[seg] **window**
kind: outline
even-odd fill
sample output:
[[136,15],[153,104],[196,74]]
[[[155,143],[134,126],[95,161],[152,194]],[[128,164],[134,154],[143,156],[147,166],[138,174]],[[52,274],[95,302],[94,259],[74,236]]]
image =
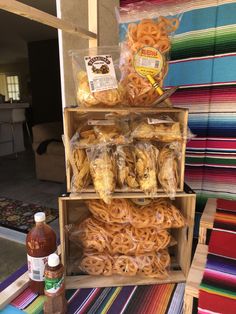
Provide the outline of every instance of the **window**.
[[13,75],[15,76],[7,76],[7,86],[8,94],[8,98],[12,98],[14,100],[20,100],[20,96],[19,83],[19,79],[17,75]]

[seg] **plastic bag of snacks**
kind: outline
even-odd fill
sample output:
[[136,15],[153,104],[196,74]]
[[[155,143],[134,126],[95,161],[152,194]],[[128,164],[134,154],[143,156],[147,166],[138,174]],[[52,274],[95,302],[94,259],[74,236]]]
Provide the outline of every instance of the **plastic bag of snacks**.
[[71,188],[71,192],[78,192],[87,187],[91,182],[89,163],[85,150],[78,147],[76,141],[74,137],[70,140],[68,136],[64,136],[63,139],[64,144],[66,148],[66,152],[67,162],[69,162],[72,171]]
[[152,196],[157,192],[157,177],[156,179],[157,171],[157,160],[159,152],[157,148],[155,146],[148,142],[140,142],[135,145],[136,168],[137,179],[140,186],[140,189],[146,194]]
[[175,196],[176,192],[179,185],[180,178],[179,177],[179,160],[181,155],[180,150],[180,146],[178,142],[173,142],[173,143],[165,145],[160,151],[158,158],[158,178],[159,182],[164,190],[172,200]]
[[89,116],[86,121],[81,121],[80,126],[77,130],[73,137],[73,141],[76,142],[77,147],[82,148],[87,148],[92,147],[99,144],[113,144],[118,145],[123,144],[127,144],[131,142],[130,130],[129,125],[127,120],[123,119],[118,119],[116,118],[112,119],[92,118]]
[[102,107],[106,106],[110,107],[122,104],[123,98],[123,89],[119,83],[120,75],[119,65],[120,51],[119,47],[104,46],[106,47],[97,47],[75,51],[71,51],[73,72],[74,76],[76,98],[78,106],[85,107]]
[[135,160],[135,155],[134,146],[128,145],[118,145],[115,152],[117,169],[117,182],[120,188],[127,189],[135,189],[139,188],[139,184],[137,181],[136,177]]
[[159,230],[173,228],[182,228],[185,224],[185,219],[181,213],[171,202],[166,199],[156,199],[147,205],[139,206],[131,201],[127,199],[112,199],[109,205],[100,200],[91,200],[87,201],[87,205],[92,215],[99,221],[107,223],[111,225],[116,224],[120,224],[125,227],[127,224],[131,224],[135,228],[156,228]]
[[147,140],[154,140],[162,142],[167,142],[180,141],[183,139],[182,128],[180,122],[176,121],[168,115],[160,114],[158,115],[151,115],[143,117],[138,117],[132,121],[131,126],[132,137],[136,139]]
[[71,182],[71,192],[79,192],[85,188],[88,187],[91,182],[90,170],[89,163],[86,153],[87,152],[83,149],[77,148],[75,145],[72,149],[72,156],[74,165],[72,168],[73,174]]
[[112,256],[107,253],[98,253],[95,251],[85,251],[82,258],[80,262],[79,269],[84,272],[91,275],[99,275],[110,276],[114,274],[125,276],[134,276],[139,274],[144,276],[162,279],[168,277],[168,269],[170,265],[170,256],[167,250],[159,250],[161,251],[131,256],[123,255],[118,254],[114,256]]
[[162,88],[164,79],[168,71],[168,63],[171,46],[171,40],[175,32],[179,26],[181,15],[181,1],[175,1],[175,6],[170,6],[166,3],[162,4],[151,4],[147,1],[143,1],[138,3],[130,4],[124,7],[117,9],[117,15],[120,31],[121,53],[121,60],[120,65],[122,73],[121,84],[125,89],[126,93],[125,97],[129,105],[134,106],[150,106],[160,97],[147,77],[148,73]]
[[125,254],[129,255],[138,254],[142,254],[154,251],[156,252],[170,245],[171,237],[167,230],[150,227],[138,229],[129,224],[109,224],[98,221],[96,218],[90,217],[80,223],[70,227],[69,234],[69,239],[75,243],[78,246],[86,250],[94,250],[98,252],[107,252],[113,256],[117,254]]
[[116,181],[116,170],[115,161],[113,155],[113,151],[111,147],[104,145],[98,145],[93,147],[86,149],[87,155],[90,165],[90,172],[95,190],[99,195],[100,198],[106,203],[110,203],[112,195],[115,189]]

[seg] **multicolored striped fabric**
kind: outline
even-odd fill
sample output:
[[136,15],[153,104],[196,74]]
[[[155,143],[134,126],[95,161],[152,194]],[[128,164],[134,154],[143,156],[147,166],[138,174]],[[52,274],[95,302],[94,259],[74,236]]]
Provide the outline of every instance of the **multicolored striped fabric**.
[[[134,286],[120,287],[87,289],[69,290],[66,291],[66,297],[68,301],[68,314],[119,314],[123,313],[132,314],[144,314],[181,314],[183,306],[183,298],[185,285],[184,283],[170,284],[143,286]],[[45,296],[38,296],[31,292],[29,288],[27,288],[0,313],[5,314],[20,313],[35,314],[39,314],[43,313],[43,305],[45,300]],[[0,284],[0,291],[2,291],[10,284],[26,271],[26,265]]]
[[[203,204],[208,197],[236,199],[236,77],[236,0],[150,0],[149,3],[168,5],[169,11],[177,4],[181,6],[183,13],[179,29],[173,39],[171,58],[168,77],[165,82],[166,87],[180,86],[179,90],[170,98],[175,106],[189,108],[189,127],[196,136],[187,144],[185,178],[188,185],[198,194],[198,198],[197,215],[204,208]],[[141,1],[127,0],[121,0],[121,6],[126,6],[133,2],[140,5]]]
[[213,313],[232,314],[236,312],[236,248],[235,244],[236,238],[236,201],[230,201],[218,199],[217,202],[217,206],[214,224],[209,244],[209,253],[208,253],[206,266],[200,288],[199,299],[199,314]]

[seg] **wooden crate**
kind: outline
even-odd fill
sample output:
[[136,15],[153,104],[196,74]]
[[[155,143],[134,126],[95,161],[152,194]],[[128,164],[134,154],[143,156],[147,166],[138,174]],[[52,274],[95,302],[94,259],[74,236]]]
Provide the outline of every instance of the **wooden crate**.
[[[104,287],[134,285],[144,285],[162,283],[179,282],[183,282],[186,280],[190,266],[192,244],[195,208],[196,197],[195,194],[178,193],[175,200],[173,203],[180,209],[187,221],[187,226],[180,229],[171,229],[172,233],[178,244],[172,248],[173,250],[173,263],[171,267],[170,273],[168,278],[164,280],[159,280],[142,276],[128,277],[115,275],[108,277],[102,276],[80,275],[72,275],[71,261],[73,260],[73,252],[78,252],[78,248],[73,245],[69,240],[67,234],[64,230],[66,225],[82,220],[88,211],[83,201],[83,199],[89,196],[96,199],[98,198],[96,194],[89,193],[89,195],[83,194],[81,198],[77,197],[59,197],[60,232],[62,257],[62,261],[65,266],[66,278],[66,288],[69,289],[75,288]],[[134,198],[139,197],[145,197],[143,193],[136,194],[132,193],[130,195],[126,195],[126,197]],[[123,194],[115,194],[114,197],[121,198]]]
[[[90,113],[95,116],[99,114],[104,115],[108,113],[115,113],[125,115],[132,113],[158,114],[159,113],[174,114],[183,127],[182,131],[184,140],[182,142],[181,156],[179,164],[179,170],[180,182],[177,191],[184,191],[184,181],[185,161],[186,141],[188,129],[187,127],[188,121],[188,109],[180,108],[129,108],[125,109],[115,108],[77,108],[65,108],[64,113],[64,137],[66,160],[66,167],[67,187],[67,191],[70,192],[71,190],[71,185],[72,169],[69,160],[69,156],[68,152],[70,148],[69,141],[75,133],[80,123],[81,116],[86,113]],[[94,192],[94,187],[87,188],[82,192]],[[122,192],[122,189],[116,189],[117,192]],[[163,191],[163,189],[158,189],[158,193]],[[139,192],[141,190],[135,190],[135,192]],[[125,191],[127,192],[127,188]]]
[[198,242],[201,244],[208,244],[211,231],[213,227],[214,220],[216,209],[216,199],[214,198],[209,198],[204,209],[203,213],[201,217],[200,223],[199,234],[199,238]]
[[208,246],[203,244],[198,244],[195,253],[191,267],[188,275],[186,284],[185,288],[184,303],[184,314],[191,314],[196,312],[197,314],[196,308],[194,312],[194,300],[198,299],[199,295],[199,288],[201,281],[202,280],[206,262],[208,250]]

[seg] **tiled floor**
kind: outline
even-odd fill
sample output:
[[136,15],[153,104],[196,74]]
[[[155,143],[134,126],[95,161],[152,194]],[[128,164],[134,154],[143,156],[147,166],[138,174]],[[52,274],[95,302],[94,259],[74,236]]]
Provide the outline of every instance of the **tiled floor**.
[[[18,154],[17,158],[14,156],[8,156],[0,157],[0,197],[8,197],[17,200],[22,200],[22,201],[40,204],[52,208],[58,208],[57,198],[63,191],[63,184],[36,180],[34,168],[34,156],[32,150],[28,149],[27,151]],[[25,235],[12,232],[11,230],[0,227],[0,282],[21,266],[26,262],[26,253],[24,244],[20,244],[19,242],[24,243]],[[58,235],[58,222],[57,220],[52,223],[52,226]]]

